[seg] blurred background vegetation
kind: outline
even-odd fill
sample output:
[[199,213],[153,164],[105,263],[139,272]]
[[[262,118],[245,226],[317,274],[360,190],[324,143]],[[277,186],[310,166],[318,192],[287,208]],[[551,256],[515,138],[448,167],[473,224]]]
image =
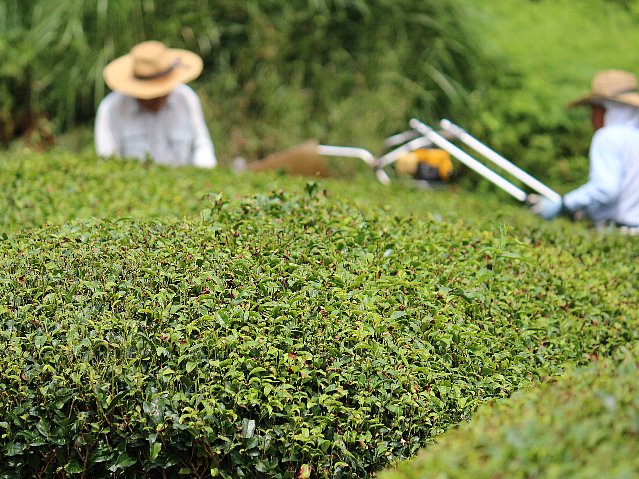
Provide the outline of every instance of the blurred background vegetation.
[[200,95],[221,162],[226,165],[236,155],[254,159],[314,137],[323,142],[366,147],[378,153],[386,136],[406,128],[408,119],[414,116],[431,123],[446,116],[550,184],[568,185],[583,180],[587,167],[586,154],[590,133],[586,111],[565,112],[568,100],[587,89],[594,71],[614,67],[636,71],[639,9],[634,0],[301,0],[294,2],[279,0],[172,0],[0,0],[0,142],[8,146],[12,140],[43,147],[55,144],[76,149],[92,149],[91,127],[96,106],[108,91],[101,77],[102,67],[141,40],[154,39],[199,53],[205,60],[205,72],[193,85]]

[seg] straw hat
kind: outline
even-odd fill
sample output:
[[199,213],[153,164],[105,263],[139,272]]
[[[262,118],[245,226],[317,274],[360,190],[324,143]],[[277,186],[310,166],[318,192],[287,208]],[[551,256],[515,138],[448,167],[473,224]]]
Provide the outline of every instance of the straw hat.
[[607,100],[630,105],[635,107],[639,107],[639,94],[636,77],[631,73],[625,71],[612,69],[601,71],[595,74],[592,81],[590,93],[574,100],[569,104],[569,107],[596,104],[598,100]]
[[156,41],[146,41],[134,46],[128,54],[114,60],[104,68],[103,75],[106,83],[111,89],[137,99],[151,99],[165,96],[179,84],[188,82],[198,77],[203,67],[202,59],[196,54],[183,49],[169,49],[163,43]]

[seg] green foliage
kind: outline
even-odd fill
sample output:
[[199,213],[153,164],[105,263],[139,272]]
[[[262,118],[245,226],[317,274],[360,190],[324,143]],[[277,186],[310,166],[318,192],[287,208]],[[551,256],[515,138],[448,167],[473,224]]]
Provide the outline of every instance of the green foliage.
[[[208,204],[208,194],[213,190],[231,196],[260,193],[267,193],[275,188],[290,191],[302,191],[304,182],[298,178],[292,178],[276,174],[238,175],[222,167],[211,171],[188,168],[175,169],[138,161],[120,160],[101,160],[90,154],[73,155],[63,151],[57,151],[44,154],[18,150],[10,154],[0,155],[0,232],[8,232],[50,224],[60,224],[76,219],[126,217],[142,218],[173,217],[197,217]],[[423,191],[400,181],[386,188],[376,181],[367,166],[365,171],[346,182],[332,180],[330,188],[336,202],[341,199],[367,207],[373,206],[393,210],[403,214],[432,214],[448,220],[464,217],[466,221],[480,221],[482,216],[489,215],[506,222],[524,223],[526,218],[534,225],[538,221],[532,214],[521,218],[519,207],[504,193],[493,195],[475,195],[470,192],[449,195],[434,191]],[[345,160],[347,165],[360,160]]]
[[238,185],[235,176],[228,171],[220,169],[213,172],[188,169],[163,168],[153,164],[136,161],[99,159],[92,155],[74,156],[67,153],[29,154],[17,153],[0,157],[0,231],[10,231],[38,226],[48,223],[59,224],[79,218],[106,217],[124,217],[198,216],[207,203],[206,195],[215,187],[230,192],[230,186],[236,184],[235,193],[259,190],[261,184],[248,178]]
[[[307,183],[297,180],[297,193],[275,192],[248,196],[212,194],[201,216],[190,220],[109,218],[20,231],[1,235],[0,330],[0,452],[3,477],[62,476],[84,471],[95,476],[188,475],[199,477],[300,477],[367,477],[390,462],[407,458],[449,428],[465,420],[487,399],[504,397],[538,379],[559,375],[568,364],[584,364],[594,356],[607,356],[638,336],[636,252],[626,238],[600,235],[581,229],[567,237],[562,222],[540,228],[534,218],[512,208],[513,231],[493,223],[496,204],[487,199],[484,220],[441,222],[433,215],[438,195],[430,194],[431,208],[419,203],[414,217],[407,216],[408,204],[427,192],[376,189],[372,184]],[[137,163],[113,162],[107,190],[116,190],[118,181],[128,185],[129,205],[174,177],[179,185],[203,172],[165,169]],[[54,166],[91,184],[106,163],[61,157],[50,165],[52,182],[60,181]],[[85,198],[97,193],[90,187],[80,191],[63,214],[72,215]],[[41,163],[24,159],[18,183],[27,191],[27,172]],[[461,214],[478,213],[465,195],[457,204]],[[134,178],[147,168],[149,185],[131,188]],[[251,180],[268,186],[274,177],[257,175]],[[157,197],[164,201],[175,191],[168,188]],[[371,200],[389,191],[398,198]]]
[[[24,115],[47,114],[56,125],[68,126],[78,119],[91,119],[97,103],[106,94],[100,71],[112,59],[127,52],[134,43],[153,38],[198,52],[205,59],[205,73],[199,82],[214,135],[225,140],[219,142],[222,157],[239,153],[253,157],[311,135],[324,136],[333,129],[346,128],[352,120],[371,115],[359,128],[371,138],[384,135],[392,128],[403,127],[410,110],[437,115],[477,82],[476,48],[465,38],[464,13],[456,1],[390,0],[359,1],[309,0],[301,3],[285,2],[181,0],[170,2],[151,0],[95,0],[84,2],[61,0],[52,4],[47,0],[1,0],[10,37],[0,40],[0,51],[12,51],[4,58],[0,78],[9,82],[1,121],[9,128],[19,105],[13,103],[13,86],[21,86],[26,96]],[[361,102],[376,107],[376,111],[364,111]]]
[[559,188],[563,185],[574,187],[587,179],[587,152],[592,132],[587,108],[566,110],[567,103],[589,90],[592,77],[596,71],[609,68],[621,68],[638,74],[634,50],[627,46],[639,43],[639,34],[636,28],[639,3],[632,2],[636,11],[620,8],[620,2],[596,0],[519,1],[505,0],[490,0],[481,2],[467,1],[468,6],[475,9],[476,35],[483,42],[485,49],[497,58],[498,67],[491,85],[474,93],[466,110],[451,110],[448,114],[463,126],[530,173]]
[[[556,2],[493,0],[478,3],[466,0],[434,1],[400,0],[279,2],[182,0],[167,3],[154,0],[94,0],[89,2],[33,0],[0,0],[0,25],[5,34],[0,38],[0,133],[2,142],[25,130],[33,134],[32,143],[50,142],[52,129],[59,131],[79,120],[89,124],[98,102],[107,91],[100,74],[104,65],[143,39],[154,38],[201,53],[207,63],[203,77],[194,84],[203,100],[206,116],[223,164],[238,154],[253,159],[313,136],[327,143],[364,146],[378,153],[384,136],[404,128],[410,115],[431,121],[447,116],[528,171],[559,189],[572,187],[585,180],[587,167],[585,156],[591,134],[586,112],[565,112],[566,102],[586,90],[595,71],[607,67],[635,69],[634,49],[626,47],[639,41],[635,26],[639,7],[638,2],[601,0],[560,0]],[[468,184],[478,183],[472,175]]]
[[380,479],[447,479],[472,477],[477,479],[506,477],[515,478],[543,477],[548,478],[613,478],[636,477],[639,473],[639,387],[637,382],[639,358],[636,346],[627,351],[620,365],[610,360],[598,362],[587,368],[571,371],[556,381],[515,393],[512,398],[482,407],[471,422],[445,435],[434,445],[425,449],[419,458],[380,475]]
[[[384,188],[368,172],[350,182],[311,182],[274,175],[235,175],[228,171],[173,170],[148,163],[100,160],[61,153],[42,155],[14,150],[0,162],[0,477],[68,477],[83,473],[101,477],[368,477],[388,464],[409,457],[449,429],[471,418],[479,406],[598,358],[604,358],[638,340],[637,252],[629,238],[597,233],[562,220],[543,225],[502,193],[476,195],[458,187],[445,192],[415,190],[400,182]],[[103,93],[101,67],[139,40],[154,37],[201,53],[208,71],[197,85],[221,155],[259,156],[309,136],[376,149],[387,132],[404,127],[408,114],[427,119],[448,116],[541,178],[571,183],[583,178],[588,135],[583,113],[564,115],[563,103],[586,88],[596,68],[627,67],[628,49],[614,49],[617,36],[602,34],[601,21],[624,39],[637,4],[625,1],[626,14],[612,2],[529,2],[474,2],[478,30],[489,15],[499,29],[483,32],[506,47],[493,87],[462,95],[477,85],[477,44],[458,2],[374,1],[309,1],[303,5],[280,2],[131,1],[1,0],[0,130],[7,138],[19,131],[52,126],[40,114],[50,112],[55,126],[90,117]],[[617,370],[612,361],[531,391],[482,410],[476,423],[443,438],[443,473],[506,471],[569,475],[579,463],[584,476],[598,463],[636,457],[636,355]],[[396,473],[414,477],[437,467],[427,448],[425,460]],[[636,474],[635,462],[618,460],[619,474]],[[507,461],[519,454],[528,459],[526,472]]]
[[636,0],[607,0],[611,3],[619,4],[620,5],[627,9],[629,9],[634,5],[636,5]]

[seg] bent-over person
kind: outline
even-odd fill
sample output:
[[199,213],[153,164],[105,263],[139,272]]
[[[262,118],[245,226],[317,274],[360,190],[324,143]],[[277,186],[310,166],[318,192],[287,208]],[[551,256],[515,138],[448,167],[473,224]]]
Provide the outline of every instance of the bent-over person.
[[589,178],[587,183],[565,195],[559,203],[543,198],[532,207],[533,211],[548,220],[562,213],[570,215],[580,211],[585,212],[592,220],[597,227],[618,227],[623,234],[639,234],[639,94],[636,77],[631,73],[619,70],[605,70],[597,73],[593,78],[591,90],[588,94],[573,101],[570,106],[589,106],[591,110],[591,122],[595,131],[589,151]]
[[95,123],[95,146],[98,155],[105,157],[131,157],[141,159],[149,158],[159,164],[178,166],[190,165],[203,168],[214,168],[217,163],[213,144],[206,125],[200,102],[195,92],[184,83],[199,77],[204,64],[199,56],[186,50],[167,48],[162,42],[146,41],[133,47],[129,53],[109,63],[103,70],[104,80],[113,91],[104,98],[98,108]]

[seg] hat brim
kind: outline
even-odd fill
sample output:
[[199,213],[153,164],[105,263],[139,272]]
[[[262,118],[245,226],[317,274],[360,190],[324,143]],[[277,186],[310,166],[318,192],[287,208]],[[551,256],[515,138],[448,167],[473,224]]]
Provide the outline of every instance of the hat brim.
[[632,92],[630,93],[621,94],[613,97],[594,95],[591,94],[579,97],[569,103],[568,108],[580,106],[591,106],[596,104],[601,101],[609,101],[633,106],[639,108],[639,93]]
[[111,89],[137,99],[152,99],[167,95],[179,84],[188,82],[198,77],[202,71],[203,67],[202,59],[195,53],[180,49],[169,49],[167,53],[179,61],[178,65],[168,74],[159,78],[143,80],[135,77],[133,73],[133,59],[130,53],[114,60],[103,69],[103,76],[106,83]]

